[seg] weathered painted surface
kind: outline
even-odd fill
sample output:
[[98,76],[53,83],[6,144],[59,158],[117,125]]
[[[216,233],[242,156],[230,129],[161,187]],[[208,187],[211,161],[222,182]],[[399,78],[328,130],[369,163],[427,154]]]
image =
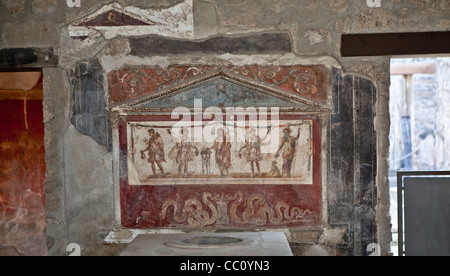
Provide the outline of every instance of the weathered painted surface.
[[42,100],[0,100],[0,109],[5,114],[0,119],[0,239],[0,255],[38,255],[42,256],[47,254],[45,208],[46,196],[44,187],[45,179],[45,168],[44,130],[42,106]]
[[189,66],[174,66],[164,69],[160,67],[145,69],[136,69],[130,68],[109,72],[110,101],[116,105],[125,101],[143,97],[154,93],[171,90],[167,88],[176,89],[188,85],[193,82],[198,82],[221,74],[227,76],[237,78],[243,82],[249,82],[271,89],[276,89],[293,93],[312,100],[324,103],[328,100],[327,91],[329,89],[331,80],[329,72],[324,66],[242,66],[200,66],[193,65]]
[[331,115],[328,149],[328,203],[329,221],[331,225],[350,225],[348,234],[354,237],[353,254],[358,255],[364,255],[368,244],[372,243],[375,237],[372,227],[375,223],[375,210],[377,189],[375,183],[377,167],[376,158],[376,138],[372,123],[375,117],[375,111],[374,107],[376,91],[373,83],[366,79],[354,76],[343,76],[339,70],[334,70],[333,75],[333,100],[335,113]]
[[182,53],[191,54],[197,53],[246,54],[257,52],[261,53],[274,54],[287,53],[292,52],[292,44],[288,33],[267,33],[265,34],[257,34],[246,36],[229,37],[223,36],[210,38],[203,41],[181,40],[154,36],[135,38],[130,38],[131,54],[133,55],[140,56],[176,54]]
[[[221,227],[247,227],[262,226],[269,227],[292,226],[316,226],[320,223],[322,202],[321,197],[320,137],[320,128],[316,120],[312,135],[317,143],[312,150],[308,141],[306,147],[314,152],[302,152],[299,156],[303,157],[300,161],[304,166],[293,171],[287,168],[288,156],[278,158],[284,167],[274,169],[273,160],[278,159],[272,155],[266,154],[268,160],[259,159],[257,153],[249,153],[245,160],[229,160],[234,169],[226,169],[220,156],[216,156],[215,175],[206,175],[200,155],[195,158],[194,148],[190,156],[181,149],[174,151],[179,144],[175,144],[164,163],[159,151],[146,160],[153,163],[154,174],[148,178],[144,177],[142,181],[133,177],[139,177],[139,170],[148,171],[149,163],[137,170],[133,163],[133,148],[139,146],[128,144],[126,122],[121,123],[119,127],[121,150],[121,203],[122,225],[129,228],[182,227]],[[129,121],[138,120],[142,125],[149,120],[141,116],[129,117]],[[295,176],[304,174],[310,174],[310,182]],[[142,156],[136,156],[135,159],[147,158],[146,152],[141,151]],[[168,123],[170,117],[160,118]],[[162,142],[169,144],[170,138]],[[173,161],[169,160],[173,151]],[[246,172],[239,173],[234,170],[241,170]],[[184,156],[193,158],[183,160]],[[265,185],[260,185],[261,181],[265,181]],[[198,148],[193,143],[191,147]],[[284,155],[287,149],[282,149]],[[154,165],[158,165],[159,172]],[[221,176],[220,165],[223,171]],[[303,147],[299,145],[298,151]],[[134,167],[131,171],[129,165]],[[250,171],[251,165],[254,171]],[[292,116],[290,122],[294,121]],[[292,171],[292,176],[288,175]],[[186,166],[191,165],[190,169]]]
[[[321,159],[321,127],[318,114],[326,114],[332,110],[302,96],[325,98],[328,84],[317,80],[328,80],[327,70],[320,70],[316,67],[293,66],[281,67],[191,67],[174,68],[164,71],[159,68],[128,71],[123,70],[110,73],[111,93],[117,95],[149,94],[151,95],[117,107],[113,111],[130,114],[119,119],[120,181],[120,200],[122,225],[127,228],[184,227],[288,227],[319,226],[322,214],[321,181],[322,174]],[[198,121],[178,129],[180,121],[170,115],[173,110],[180,107],[193,108],[197,113],[214,106],[225,109],[254,108],[259,113],[252,119],[245,112],[239,120],[239,112],[212,118],[191,116]],[[157,111],[168,113],[160,116],[149,115]],[[268,113],[265,117],[260,112],[261,107]],[[255,118],[258,124],[253,125],[250,121]],[[267,110],[277,107],[276,113]],[[221,124],[213,126],[214,121]],[[230,77],[224,73],[229,71]]]
[[71,122],[80,133],[92,137],[99,145],[104,146],[111,151],[111,130],[109,120],[109,116],[106,109],[106,101],[105,92],[103,86],[103,76],[101,73],[101,66],[96,60],[89,63],[82,63],[78,64],[75,70],[71,72],[72,79],[72,83],[74,87],[73,98],[74,104]]
[[254,185],[234,186],[232,192],[229,185],[212,186],[202,185],[198,186],[135,187],[126,186],[121,190],[124,198],[121,203],[123,227],[136,229],[165,227],[182,229],[197,228],[242,228],[253,229],[257,227],[271,228],[315,226],[320,223],[321,209],[316,202],[320,202],[320,191],[311,186],[307,187],[285,186],[266,186]]
[[177,126],[181,121],[170,120],[170,116],[153,118],[148,116],[145,122],[144,118],[134,117],[137,121],[133,121],[129,118],[126,132],[127,140],[128,163],[129,185],[146,185],[219,184],[266,184],[275,185],[279,184],[308,185],[313,185],[313,169],[314,143],[320,143],[314,135],[314,121],[306,117],[302,118],[297,116],[265,119],[260,115],[257,125],[247,120],[240,121],[217,117],[220,121],[194,121],[195,126]]
[[80,20],[73,22],[69,27],[69,35],[73,38],[78,38],[85,39],[91,35],[95,35],[96,31],[102,33],[108,40],[118,36],[140,36],[154,34],[171,37],[180,38],[193,38],[193,27],[192,0],[187,0],[179,4],[169,8],[160,10],[154,9],[143,9],[132,6],[123,7],[119,3],[115,3],[102,7],[94,13]]

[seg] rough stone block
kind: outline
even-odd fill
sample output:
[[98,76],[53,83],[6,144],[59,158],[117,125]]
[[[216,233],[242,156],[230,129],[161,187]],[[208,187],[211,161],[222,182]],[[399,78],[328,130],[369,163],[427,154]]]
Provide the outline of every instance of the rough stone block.
[[1,3],[5,6],[7,11],[11,14],[16,16],[16,15],[25,13],[25,0],[2,0]]
[[5,47],[12,48],[35,47],[56,47],[58,39],[59,30],[56,24],[46,23],[32,23],[27,22],[22,24],[12,24],[8,23],[3,25],[2,30],[2,39]]
[[336,245],[343,244],[345,241],[345,237],[347,233],[347,229],[343,228],[338,228],[336,229],[326,229],[321,236],[319,242],[322,244],[326,244],[331,245],[329,244]]
[[198,38],[212,36],[217,35],[219,24],[219,18],[217,12],[216,6],[210,2],[202,1],[196,1],[193,6],[194,20],[194,37]]
[[57,7],[57,0],[33,0],[32,4],[32,8],[33,12],[41,15],[46,14],[51,14],[55,12]]
[[299,231],[293,232],[291,236],[291,240],[292,242],[301,243],[316,243],[319,239],[322,233],[322,231],[315,231],[312,230],[308,231]]

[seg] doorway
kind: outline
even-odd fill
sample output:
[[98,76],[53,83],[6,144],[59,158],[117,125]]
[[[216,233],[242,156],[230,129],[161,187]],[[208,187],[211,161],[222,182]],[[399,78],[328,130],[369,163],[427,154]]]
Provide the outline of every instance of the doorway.
[[449,118],[450,110],[450,57],[423,57],[415,58],[391,59],[391,68],[390,107],[391,120],[390,141],[390,181],[392,230],[393,234],[392,251],[394,255],[398,255],[398,231],[397,172],[402,171],[441,171],[450,169],[450,122]]
[[46,218],[45,208],[46,204],[45,187],[45,156],[43,110],[43,83],[42,70],[25,72],[0,72],[0,109],[2,113],[0,118],[0,256],[7,255],[43,256],[47,254],[46,235]]

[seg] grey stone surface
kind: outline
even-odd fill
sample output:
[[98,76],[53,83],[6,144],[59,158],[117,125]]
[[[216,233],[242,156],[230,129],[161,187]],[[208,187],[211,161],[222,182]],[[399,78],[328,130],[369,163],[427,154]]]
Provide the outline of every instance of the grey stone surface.
[[66,193],[72,196],[66,198],[66,211],[68,230],[67,237],[68,243],[76,243],[80,245],[83,251],[82,254],[86,256],[102,254],[100,249],[102,242],[101,233],[112,227],[114,213],[113,204],[112,175],[112,154],[107,151],[104,147],[100,146],[92,139],[79,133],[71,126],[66,133],[64,138],[65,142],[64,151],[65,175],[65,181],[72,184],[66,187]]
[[4,7],[3,9],[13,15],[16,15],[25,13],[25,0],[2,0],[1,3]]
[[59,30],[57,25],[47,22],[37,23],[31,24],[27,22],[25,23],[16,24],[10,23],[4,24],[1,29],[2,29],[2,35],[1,37],[5,46],[9,48],[48,47],[56,47],[58,43],[59,35]]
[[60,69],[43,69],[44,78],[43,82],[44,97],[43,104],[47,114],[46,117],[53,118],[45,122],[45,142],[46,181],[45,186],[47,199],[46,204],[48,252],[49,255],[64,255],[67,244],[66,235],[67,224],[66,223],[65,200],[65,183],[64,146],[64,133],[70,123],[69,119],[70,107],[70,93],[61,93],[61,91],[69,91],[69,84],[66,72]]
[[325,257],[330,256],[330,254],[327,249],[319,245],[314,245],[304,251],[303,256],[316,257]]
[[42,15],[49,15],[54,14],[57,9],[57,0],[33,0],[32,3],[32,11],[37,14]]
[[216,6],[214,4],[207,1],[196,1],[193,6],[194,20],[194,38],[202,38],[217,35],[220,22],[219,21],[219,17]]

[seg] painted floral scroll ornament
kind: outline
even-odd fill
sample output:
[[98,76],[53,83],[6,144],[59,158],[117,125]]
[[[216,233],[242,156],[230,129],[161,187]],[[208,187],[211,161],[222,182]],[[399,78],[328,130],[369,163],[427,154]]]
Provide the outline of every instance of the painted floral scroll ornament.
[[294,86],[297,92],[304,94],[309,94],[307,93],[316,94],[318,91],[317,84],[317,80],[316,76],[312,70],[305,68],[301,68],[303,69],[296,69],[291,71],[290,74],[292,78],[293,76],[294,82]]
[[121,79],[121,85],[122,89],[126,94],[135,96],[141,94],[145,91],[146,87],[146,83],[143,79],[139,72],[133,72],[129,74],[125,74]]
[[[289,78],[289,76],[284,75],[281,67],[277,66],[246,66],[244,67],[232,67],[229,71],[234,74],[252,78],[263,84],[273,86],[277,86],[283,84],[287,82]],[[227,69],[224,70],[227,71]]]
[[288,74],[285,67],[277,66],[247,66],[245,67],[234,67],[229,71],[234,74],[252,78],[265,85],[273,86],[292,85],[297,92],[303,94],[316,94],[319,90],[317,87],[317,77],[314,71],[305,67],[296,67],[291,69]]
[[258,72],[258,78],[263,82],[268,84],[275,85],[277,86],[285,83],[288,81],[289,77],[285,75],[284,76],[280,67],[274,67],[270,66],[268,67],[261,67]]
[[123,75],[134,74],[139,74],[147,87],[145,93],[147,95],[160,92],[165,92],[169,93],[180,88],[195,84],[199,81],[201,81],[221,75],[254,87],[262,88],[266,87],[274,88],[278,90],[292,92],[296,94],[304,95],[310,98],[321,98],[324,90],[320,72],[313,69],[302,66],[263,66],[253,65],[251,66],[182,66],[163,68],[158,66],[143,70],[136,71],[135,69],[129,70],[125,69],[113,72],[110,79],[113,89],[111,93],[111,102],[116,103],[132,98],[129,90],[124,92],[121,86],[116,87],[117,81],[121,81]]

